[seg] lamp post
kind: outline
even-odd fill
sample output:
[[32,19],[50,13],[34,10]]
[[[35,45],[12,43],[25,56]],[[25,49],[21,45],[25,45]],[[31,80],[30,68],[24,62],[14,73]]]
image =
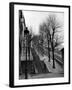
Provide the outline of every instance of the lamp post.
[[27,54],[28,42],[27,37],[28,39],[29,32],[27,27],[26,26],[24,31],[25,43],[26,53],[26,57],[25,70],[25,79],[29,78],[28,77],[27,72]]

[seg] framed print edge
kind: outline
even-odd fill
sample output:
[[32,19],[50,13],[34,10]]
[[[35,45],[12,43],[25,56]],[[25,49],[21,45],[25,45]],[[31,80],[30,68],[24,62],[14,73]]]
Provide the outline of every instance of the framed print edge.
[[11,3],[9,5],[9,21],[10,19],[9,24],[10,25],[9,28],[10,28],[9,33],[9,85],[10,87],[14,87],[14,5],[15,4]]
[[71,51],[70,48],[71,50],[70,46],[71,44],[70,43],[71,37],[70,39],[71,33],[70,29],[71,25],[70,27],[71,23],[70,22],[71,22],[70,17],[71,19],[70,13],[71,7],[69,5],[68,9],[69,8],[69,85],[71,81],[70,82],[71,75],[70,77],[71,73],[70,74],[71,70],[70,65],[71,67],[70,62],[70,58],[71,54],[70,51]]
[[[53,5],[45,4],[41,4],[27,3],[22,3],[13,2],[9,3],[9,16],[10,14],[9,18],[10,22],[9,20],[10,24],[9,28],[10,26],[9,30],[10,28],[9,35],[9,54],[10,52],[9,57],[9,86],[12,87],[22,87],[35,86],[40,86],[53,85],[59,85],[66,84],[70,84],[70,10],[70,6],[60,5]],[[68,11],[69,15],[68,19],[69,19],[68,21],[69,25],[69,29],[68,33],[69,37],[68,36],[69,40],[68,43],[69,41],[69,58],[68,56],[69,60],[69,68],[68,72],[69,70],[68,75],[68,82],[64,82],[60,83],[62,82],[58,83],[50,83],[46,84],[48,83],[44,84],[40,84],[28,85],[16,85],[18,86],[14,85],[14,5],[27,5],[40,6],[44,6],[55,7],[59,7],[68,8],[69,12]]]

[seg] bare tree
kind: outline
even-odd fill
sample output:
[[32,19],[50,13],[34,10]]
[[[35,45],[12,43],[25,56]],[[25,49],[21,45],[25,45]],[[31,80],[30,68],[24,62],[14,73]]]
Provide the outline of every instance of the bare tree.
[[55,42],[54,40],[54,48],[55,48],[59,45],[63,43],[64,41],[63,42],[64,36],[63,35],[59,36],[60,35],[56,35],[54,38]]
[[[44,37],[42,38],[46,38],[47,42],[48,50],[48,58],[50,62],[50,33],[49,28],[44,21],[40,26],[40,34],[44,35],[43,34],[45,33]],[[45,37],[45,36],[46,36],[47,37]]]
[[[48,19],[47,19],[47,24],[49,28],[50,34],[51,37],[50,37],[51,38],[50,40],[51,40],[51,47],[52,47],[52,57],[53,57],[53,68],[55,68],[55,62],[54,59],[56,59],[54,58],[54,49],[55,49],[55,47],[57,45],[57,43],[55,43],[55,45],[54,45],[55,33],[60,32],[58,31],[58,28],[61,28],[63,26],[60,24],[60,22],[58,22],[58,20],[57,20],[55,15],[49,15]],[[56,38],[56,40],[59,40]],[[56,42],[57,42],[57,41]]]
[[44,34],[43,36],[44,32],[44,29],[42,25],[41,24],[39,30],[40,28],[40,33],[39,31],[40,35],[40,42],[42,47],[43,47],[44,39]]

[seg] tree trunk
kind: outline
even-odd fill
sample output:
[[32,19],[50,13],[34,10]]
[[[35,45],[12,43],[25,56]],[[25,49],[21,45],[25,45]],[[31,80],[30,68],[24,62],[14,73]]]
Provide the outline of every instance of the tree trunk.
[[53,29],[53,32],[51,42],[52,50],[52,54],[53,64],[53,68],[55,68],[55,64],[54,55],[54,44],[53,40],[54,42],[54,37],[55,29]]
[[55,64],[54,55],[54,51],[53,42],[53,40],[51,44],[52,48],[52,54],[53,64],[53,68],[55,68]]
[[50,55],[49,44],[49,39],[48,41],[48,56],[49,60],[48,60],[50,63]]
[[48,60],[50,63],[50,54],[49,45],[50,37],[49,39],[49,34],[47,34],[47,38],[48,46]]
[[55,68],[55,64],[54,55],[54,48],[52,52],[53,52],[53,68]]

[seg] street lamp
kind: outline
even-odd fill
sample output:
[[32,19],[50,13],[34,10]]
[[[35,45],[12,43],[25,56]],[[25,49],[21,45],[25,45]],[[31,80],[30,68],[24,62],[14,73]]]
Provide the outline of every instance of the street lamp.
[[28,78],[27,73],[27,52],[28,42],[27,37],[28,39],[29,32],[27,27],[26,26],[24,31],[25,43],[26,53],[26,57],[25,70],[25,79],[27,79]]

